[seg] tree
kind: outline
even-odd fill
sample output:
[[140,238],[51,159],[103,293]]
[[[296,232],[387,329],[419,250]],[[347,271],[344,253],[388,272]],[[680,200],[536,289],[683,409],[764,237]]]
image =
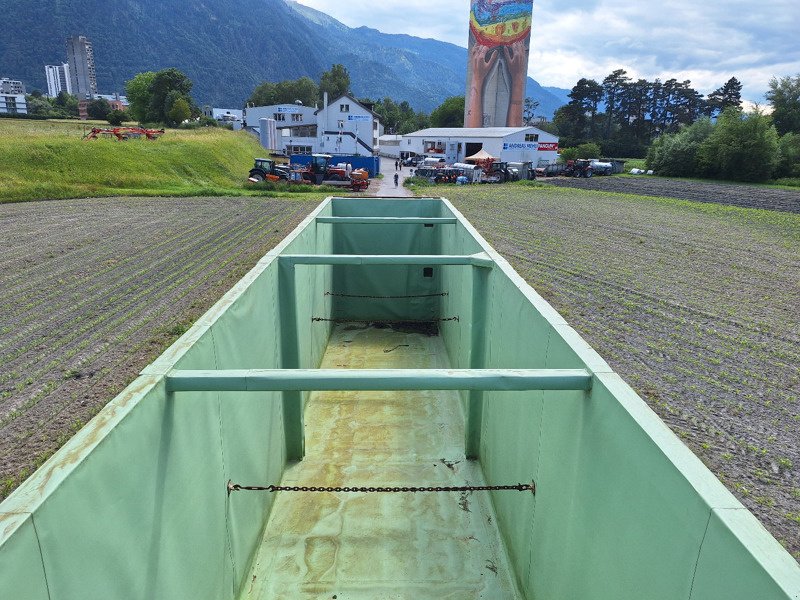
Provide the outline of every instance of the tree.
[[62,90],[53,101],[53,105],[61,111],[64,116],[72,116],[77,117],[79,113],[78,102],[77,97]]
[[659,175],[682,177],[700,176],[697,163],[697,155],[702,144],[706,141],[713,131],[713,126],[710,119],[705,118],[699,120],[690,126],[675,134],[665,134],[655,140],[648,152],[646,162],[647,168],[652,169]]
[[610,137],[620,98],[623,92],[624,87],[630,80],[627,76],[627,72],[622,69],[617,69],[605,78],[601,84],[605,92],[606,111],[607,117],[605,136],[606,138]]
[[189,103],[184,96],[178,95],[172,102],[167,114],[168,118],[167,123],[169,125],[175,126],[179,125],[191,117],[191,108]]
[[603,100],[604,88],[594,80],[581,78],[572,89],[569,95],[571,104],[574,108],[572,114],[576,121],[574,125],[574,132],[580,139],[596,139],[596,132],[598,105]]
[[331,102],[344,95],[351,94],[350,89],[351,82],[349,73],[343,65],[339,64],[334,64],[329,71],[323,72],[320,80],[319,95],[321,101],[326,91]]
[[122,125],[123,122],[129,118],[127,112],[115,109],[109,112],[106,118],[110,125],[118,126]]
[[773,77],[769,83],[770,90],[766,93],[766,98],[773,108],[772,116],[774,124],[780,136],[789,133],[800,133],[800,73],[795,77],[786,76],[779,79]]
[[783,177],[800,178],[800,134],[790,132],[781,137],[778,142],[778,163],[776,171],[776,177]]
[[128,112],[133,120],[141,123],[146,120],[151,98],[151,93],[150,88],[157,73],[148,71],[136,75],[125,84],[126,93],[129,104]]
[[464,123],[465,101],[465,96],[456,96],[448,98],[430,114],[431,127],[463,127]]
[[713,117],[729,108],[741,109],[741,95],[742,85],[734,76],[725,83],[725,84],[708,95],[706,102],[706,115]]
[[108,101],[102,98],[98,98],[90,101],[87,107],[87,113],[89,118],[99,120],[106,120],[106,119],[111,111],[111,107]]
[[152,122],[170,123],[175,121],[168,115],[177,96],[183,97],[190,109],[191,114],[193,103],[189,95],[193,84],[187,76],[176,68],[169,68],[156,73],[149,88],[150,98],[146,120]]
[[299,101],[306,106],[314,106],[319,96],[319,87],[310,77],[302,77],[296,80],[288,80],[276,83],[270,82],[264,82],[256,87],[247,102],[250,106],[266,106],[280,104],[292,104]]
[[698,150],[697,161],[701,173],[709,177],[728,180],[756,182],[768,180],[772,178],[778,163],[778,134],[769,117],[757,111],[747,114],[743,114],[734,108],[729,108],[719,116],[711,134],[702,144]]

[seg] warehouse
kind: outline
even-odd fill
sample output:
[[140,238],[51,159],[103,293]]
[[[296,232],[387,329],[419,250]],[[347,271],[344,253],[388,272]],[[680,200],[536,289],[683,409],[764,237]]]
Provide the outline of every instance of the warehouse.
[[444,158],[448,164],[460,162],[482,150],[505,162],[532,162],[536,165],[555,163],[558,156],[558,137],[535,127],[494,127],[492,128],[432,128],[422,130],[405,135],[401,144],[401,153]]

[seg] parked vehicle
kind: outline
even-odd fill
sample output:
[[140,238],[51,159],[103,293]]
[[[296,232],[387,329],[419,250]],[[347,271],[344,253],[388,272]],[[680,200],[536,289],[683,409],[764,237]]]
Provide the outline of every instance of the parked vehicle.
[[564,174],[566,167],[563,163],[553,163],[555,164],[550,164],[539,167],[536,168],[535,172],[537,177],[551,177],[560,176]]
[[409,166],[416,167],[422,162],[425,157],[423,156],[414,155],[403,159],[402,164],[405,166]]
[[589,178],[593,176],[592,160],[586,159],[578,159],[576,160],[571,160],[567,161],[566,166],[562,175],[579,178]]
[[602,162],[599,160],[592,160],[591,163],[592,170],[594,175],[611,175],[613,172],[613,166],[611,162]]
[[250,182],[272,181],[289,180],[289,174],[290,170],[287,166],[277,164],[274,159],[256,158],[252,169],[250,170],[248,178]]

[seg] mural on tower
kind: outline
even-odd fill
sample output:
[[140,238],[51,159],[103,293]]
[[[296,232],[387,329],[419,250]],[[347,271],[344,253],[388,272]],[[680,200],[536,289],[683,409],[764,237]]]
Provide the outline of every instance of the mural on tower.
[[523,123],[523,108],[527,77],[528,58],[530,45],[533,0],[472,0],[471,4],[466,97],[465,106],[465,127],[521,127]]

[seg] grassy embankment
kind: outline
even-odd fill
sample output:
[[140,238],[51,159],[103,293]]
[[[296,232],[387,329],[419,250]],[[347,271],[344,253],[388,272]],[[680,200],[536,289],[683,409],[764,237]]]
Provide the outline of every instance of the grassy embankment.
[[255,188],[245,181],[254,158],[266,153],[254,137],[246,133],[214,128],[191,130],[168,130],[158,141],[134,140],[119,142],[114,139],[83,140],[83,135],[94,125],[75,121],[34,121],[3,119],[0,123],[0,202],[108,196],[224,196],[265,195],[275,197],[319,196],[323,189],[312,189],[305,186],[284,189],[274,186]]

